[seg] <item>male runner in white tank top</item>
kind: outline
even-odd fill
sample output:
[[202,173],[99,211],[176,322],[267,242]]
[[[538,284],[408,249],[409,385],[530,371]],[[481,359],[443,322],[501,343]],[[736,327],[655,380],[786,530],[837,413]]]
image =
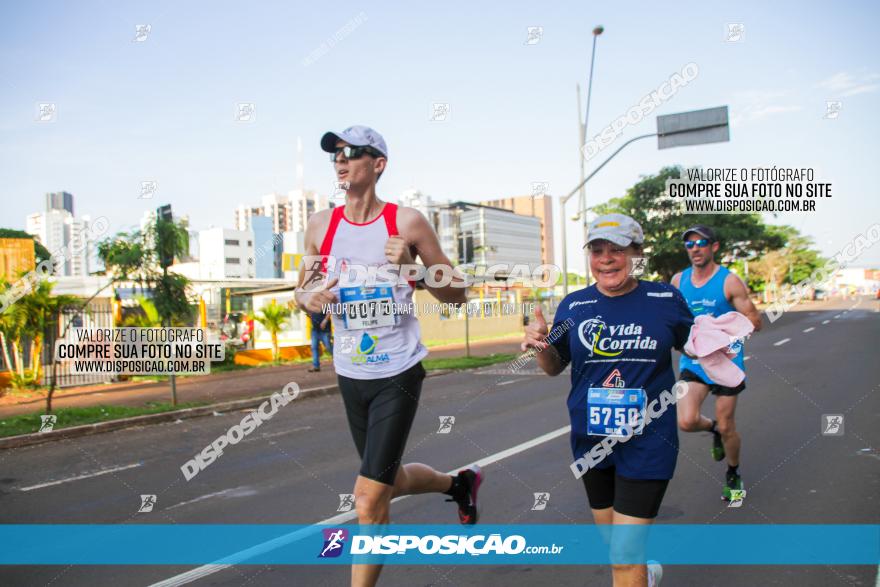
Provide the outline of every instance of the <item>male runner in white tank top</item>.
[[[352,126],[339,133],[327,132],[321,140],[321,148],[331,154],[338,181],[348,183],[345,205],[314,213],[309,219],[305,237],[306,258],[321,259],[321,264],[303,262],[296,297],[297,304],[306,311],[319,312],[328,304],[340,304],[344,313],[332,315],[337,342],[334,346],[334,363],[350,429],[362,462],[354,489],[356,511],[360,524],[388,524],[391,499],[401,495],[438,492],[447,494],[457,505],[461,524],[477,523],[476,498],[483,475],[476,465],[461,471],[453,477],[420,463],[400,464],[425,375],[421,362],[428,350],[421,344],[418,320],[411,312],[387,311],[411,304],[415,283],[401,279],[389,279],[379,272],[375,282],[366,281],[352,267],[396,269],[400,265],[413,264],[417,256],[426,267],[443,266],[447,273],[452,273],[451,264],[439,245],[438,237],[426,218],[417,210],[381,201],[376,194],[376,183],[387,165],[388,151],[382,135],[367,126]],[[441,302],[466,303],[466,296],[459,277],[457,285],[431,286],[439,281],[429,279],[422,284]],[[358,564],[352,567],[352,586],[375,586],[382,566]],[[354,350],[338,343],[341,336],[354,338]]]

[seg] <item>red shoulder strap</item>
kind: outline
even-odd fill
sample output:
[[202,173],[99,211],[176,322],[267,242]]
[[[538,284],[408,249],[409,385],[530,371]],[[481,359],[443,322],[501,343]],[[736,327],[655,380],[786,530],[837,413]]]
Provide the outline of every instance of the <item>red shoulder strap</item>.
[[327,268],[327,258],[330,254],[335,233],[339,224],[343,217],[344,210],[344,206],[338,206],[333,209],[330,222],[319,252],[322,257],[322,271],[326,272]]
[[[396,218],[399,205],[391,203],[386,203],[382,213],[385,221],[389,236],[398,236],[399,234]],[[416,259],[417,251],[412,245],[410,248],[410,253],[413,259]],[[411,288],[415,289],[415,282],[410,280],[407,281]]]
[[396,217],[398,208],[397,204],[391,203],[390,202],[385,204],[382,213],[385,221],[389,236],[395,236],[399,235],[397,227]]

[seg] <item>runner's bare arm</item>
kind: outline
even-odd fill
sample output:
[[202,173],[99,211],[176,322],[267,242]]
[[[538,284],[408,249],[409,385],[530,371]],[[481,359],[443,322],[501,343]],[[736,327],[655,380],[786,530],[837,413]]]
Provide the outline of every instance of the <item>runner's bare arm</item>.
[[437,265],[448,266],[453,273],[452,280],[449,284],[441,287],[431,286],[431,283],[444,282],[444,274],[449,275],[446,271],[429,276],[424,284],[431,294],[441,302],[462,304],[466,303],[466,290],[464,286],[464,279],[455,272],[449,259],[442,250],[436,233],[426,218],[416,209],[405,207],[399,207],[397,216],[399,233],[406,243],[412,245],[421,261],[428,268]]
[[670,284],[677,288],[678,289],[680,289],[680,281],[682,273],[680,272],[679,272],[674,275],[670,281]]
[[725,280],[724,287],[724,291],[725,295],[736,310],[738,312],[746,316],[753,324],[756,332],[760,330],[762,325],[760,312],[757,309],[749,297],[749,291],[747,286],[737,274],[730,273]]
[[298,307],[309,312],[317,312],[322,311],[322,305],[335,302],[335,297],[327,289],[333,285],[324,284],[321,272],[321,262],[319,246],[329,225],[331,210],[322,210],[312,215],[308,222],[304,239],[305,253],[298,269],[298,282],[294,297]]

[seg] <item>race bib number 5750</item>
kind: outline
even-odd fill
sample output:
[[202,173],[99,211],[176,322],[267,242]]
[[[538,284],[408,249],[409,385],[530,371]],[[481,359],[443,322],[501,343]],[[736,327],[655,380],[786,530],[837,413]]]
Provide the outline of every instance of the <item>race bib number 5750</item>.
[[588,413],[587,434],[595,436],[620,436],[641,435],[644,424],[644,416],[646,401],[645,390],[637,388],[589,388],[588,393],[587,409]]

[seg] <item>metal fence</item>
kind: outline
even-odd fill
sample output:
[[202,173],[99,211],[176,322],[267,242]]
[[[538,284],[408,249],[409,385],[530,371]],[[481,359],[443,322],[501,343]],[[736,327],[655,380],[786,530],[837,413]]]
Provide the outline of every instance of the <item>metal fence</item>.
[[[56,327],[46,332],[42,351],[43,366],[41,384],[48,387],[51,383],[53,374],[51,360],[52,354],[56,341],[62,338],[66,342],[75,342],[74,333],[74,328],[109,328],[113,327],[112,309],[109,300],[93,300],[85,310],[67,309],[62,313]],[[66,387],[116,381],[116,375],[104,373],[71,374],[72,366],[71,362],[57,362],[55,369],[55,379],[56,387]]]

